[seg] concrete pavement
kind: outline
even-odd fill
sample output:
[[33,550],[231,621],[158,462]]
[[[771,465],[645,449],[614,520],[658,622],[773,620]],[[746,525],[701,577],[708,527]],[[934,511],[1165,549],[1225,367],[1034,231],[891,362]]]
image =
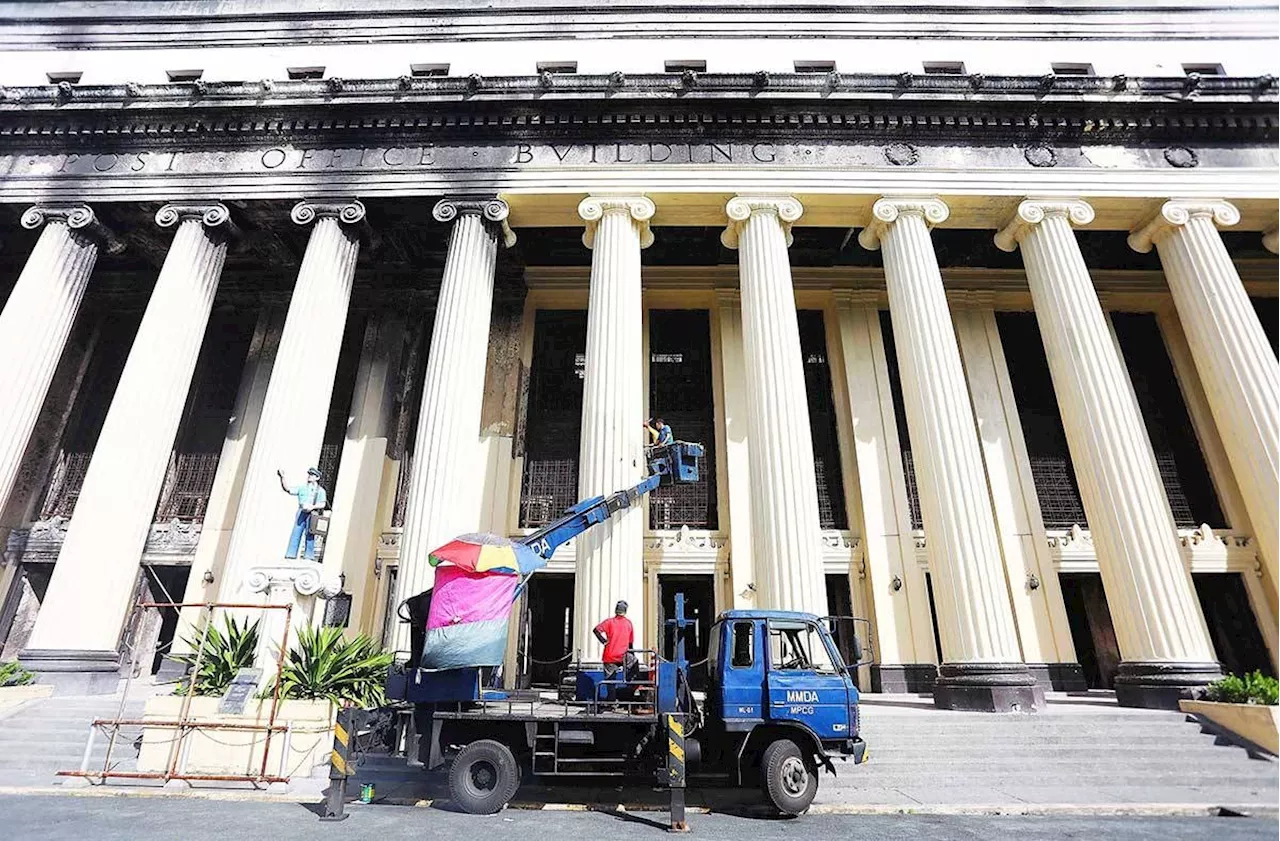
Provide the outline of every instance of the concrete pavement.
[[[268,837],[275,841],[323,841],[327,839],[394,841],[400,839],[484,837],[485,841],[526,841],[534,837],[553,837],[563,841],[635,841],[658,838],[666,826],[663,814],[598,811],[505,811],[493,816],[471,816],[442,809],[384,805],[353,806],[350,819],[340,823],[320,823],[313,807],[290,803],[231,802],[165,798],[32,796],[0,796],[0,809],[5,837],[27,841],[200,841]],[[1256,841],[1276,838],[1275,818],[1133,816],[1121,817],[1076,816],[810,815],[794,820],[768,819],[729,814],[691,814],[692,837],[712,841],[793,841],[799,839],[901,841],[955,841],[961,839],[1036,841],[1070,838],[1131,839],[1135,841]]]

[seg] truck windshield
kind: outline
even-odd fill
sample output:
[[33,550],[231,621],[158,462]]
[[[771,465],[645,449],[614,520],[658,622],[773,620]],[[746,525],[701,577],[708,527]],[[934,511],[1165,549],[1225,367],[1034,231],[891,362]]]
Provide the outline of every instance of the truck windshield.
[[769,627],[770,664],[773,669],[812,671],[831,674],[839,673],[839,666],[834,660],[818,628],[810,623],[801,622],[771,621]]

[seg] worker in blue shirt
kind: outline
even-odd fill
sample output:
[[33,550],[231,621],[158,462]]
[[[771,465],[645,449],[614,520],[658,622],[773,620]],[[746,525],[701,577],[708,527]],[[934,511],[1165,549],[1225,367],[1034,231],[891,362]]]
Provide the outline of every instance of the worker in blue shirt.
[[315,530],[312,520],[312,514],[323,510],[327,505],[327,495],[325,489],[320,485],[321,473],[316,467],[308,468],[306,484],[292,488],[287,485],[282,471],[276,470],[283,491],[297,497],[298,507],[285,558],[297,559],[300,546],[305,536],[305,547],[303,556],[307,560],[315,560]]
[[652,419],[644,425],[651,437],[653,446],[664,446],[674,443],[674,436],[671,427],[665,423],[664,419],[658,418],[655,420]]

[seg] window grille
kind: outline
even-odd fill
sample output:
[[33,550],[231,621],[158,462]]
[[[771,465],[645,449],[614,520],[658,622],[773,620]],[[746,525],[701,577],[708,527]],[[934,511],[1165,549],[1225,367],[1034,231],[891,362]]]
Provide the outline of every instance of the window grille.
[[206,512],[221,453],[173,453],[171,457],[155,518],[156,521],[183,520],[202,521]]
[[815,465],[815,472],[821,527],[825,529],[848,529],[832,383],[828,361],[824,320],[822,310],[802,310],[797,313],[800,331],[800,339]]
[[59,456],[41,508],[41,520],[55,517],[70,518],[73,514],[87,471],[92,454],[87,452],[70,452],[62,451]]
[[586,337],[586,312],[579,310],[539,310],[536,315],[523,438],[524,468],[521,484],[520,527],[538,528],[552,521],[578,500],[578,466]]

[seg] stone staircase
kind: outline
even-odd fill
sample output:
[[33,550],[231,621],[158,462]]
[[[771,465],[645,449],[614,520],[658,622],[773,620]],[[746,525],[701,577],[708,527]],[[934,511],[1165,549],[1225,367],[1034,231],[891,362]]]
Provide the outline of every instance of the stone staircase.
[[871,761],[863,767],[837,765],[838,778],[824,777],[819,801],[909,805],[913,802],[993,805],[1166,803],[1214,805],[1265,805],[1274,810],[1280,791],[1278,765],[1273,759],[1254,755],[1212,734],[1180,712],[1120,708],[1106,695],[1092,693],[1086,697],[1052,696],[1045,712],[1035,715],[999,715],[937,711],[924,698],[866,696],[862,711],[862,733],[870,748]]
[[[74,770],[80,768],[92,721],[96,718],[114,718],[121,709],[121,695],[109,696],[57,697],[30,701],[0,718],[0,786],[46,786],[60,785],[67,780],[56,775],[59,770]],[[122,727],[112,754],[112,765],[115,770],[135,771],[137,752],[132,742],[141,735],[141,727]],[[99,729],[90,758],[90,769],[100,771],[107,749],[107,735]],[[131,697],[125,703],[121,716],[125,718],[141,718],[145,697]]]

